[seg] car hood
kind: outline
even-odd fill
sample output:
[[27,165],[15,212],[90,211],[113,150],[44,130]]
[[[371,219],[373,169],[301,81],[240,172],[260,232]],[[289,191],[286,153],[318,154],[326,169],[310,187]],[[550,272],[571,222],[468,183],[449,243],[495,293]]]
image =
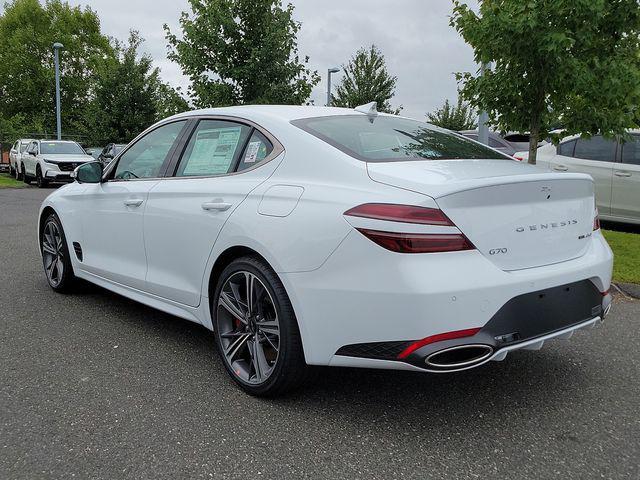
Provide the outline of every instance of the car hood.
[[49,160],[53,162],[66,162],[83,163],[91,161],[95,161],[93,157],[89,155],[77,154],[43,154],[42,157],[45,161]]

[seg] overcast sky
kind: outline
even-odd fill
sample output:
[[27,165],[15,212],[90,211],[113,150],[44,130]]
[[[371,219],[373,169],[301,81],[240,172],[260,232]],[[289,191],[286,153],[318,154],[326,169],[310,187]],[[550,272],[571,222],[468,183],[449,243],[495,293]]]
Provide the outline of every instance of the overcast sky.
[[[472,51],[449,25],[451,0],[293,0],[296,19],[303,23],[298,37],[300,54],[309,56],[311,67],[321,74],[322,79],[311,94],[317,106],[326,102],[326,71],[329,66],[344,64],[358,48],[375,43],[385,55],[390,72],[399,78],[392,105],[404,105],[403,114],[420,119],[425,113],[439,107],[445,99],[456,100],[456,83],[453,73],[457,71],[472,71],[476,69],[473,59]],[[188,0],[69,0],[72,5],[88,5],[99,14],[104,33],[125,40],[130,29],[137,29],[146,40],[143,49],[155,59],[164,79],[174,85],[183,85],[185,90],[189,82],[181,74],[178,66],[166,59],[166,43],[162,26],[166,22],[174,32],[179,32],[178,21],[181,12],[189,9]],[[341,77],[334,74],[334,82]]]

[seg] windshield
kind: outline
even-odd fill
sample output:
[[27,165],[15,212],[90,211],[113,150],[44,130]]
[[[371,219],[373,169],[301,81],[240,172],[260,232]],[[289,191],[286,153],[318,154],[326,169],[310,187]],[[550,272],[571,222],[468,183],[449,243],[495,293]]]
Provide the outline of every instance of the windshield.
[[482,159],[513,159],[485,146],[469,140],[459,135],[422,122],[394,116],[377,116],[372,121],[366,115],[345,115],[310,118],[292,121],[291,123],[332,145],[355,158],[369,162],[379,162],[421,160]]
[[40,154],[86,154],[83,150],[77,143],[73,142],[41,142],[40,147]]
[[30,144],[26,143],[22,143],[21,145],[20,143],[20,153],[24,153],[24,152],[28,146]]

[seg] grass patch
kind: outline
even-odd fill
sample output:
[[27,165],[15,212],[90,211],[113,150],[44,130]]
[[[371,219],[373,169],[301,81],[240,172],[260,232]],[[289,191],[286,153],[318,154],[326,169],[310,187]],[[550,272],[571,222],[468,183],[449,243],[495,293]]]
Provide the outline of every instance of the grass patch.
[[614,260],[613,277],[614,281],[625,283],[633,283],[640,284],[640,234],[606,230],[601,230],[614,253]]
[[0,188],[23,188],[27,186],[26,184],[21,181],[17,181],[14,177],[12,177],[8,174],[4,173],[0,173]]

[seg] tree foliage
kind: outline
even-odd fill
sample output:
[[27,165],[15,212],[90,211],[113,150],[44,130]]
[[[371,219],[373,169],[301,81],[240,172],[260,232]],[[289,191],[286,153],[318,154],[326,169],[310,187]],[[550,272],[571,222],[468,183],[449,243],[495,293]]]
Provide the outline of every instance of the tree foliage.
[[465,73],[458,74],[462,95],[473,107],[488,111],[490,124],[500,131],[529,131],[531,135],[529,162],[535,164],[537,140],[547,137],[551,128],[559,121],[564,125],[566,134],[579,133],[586,135],[598,133],[615,136],[638,124],[640,96],[640,7],[637,0],[482,0],[477,14],[459,0],[455,0],[451,24],[474,49],[475,60],[480,63],[495,62],[493,70],[482,76]]
[[[188,109],[188,104],[173,88],[161,81],[158,68],[154,68],[152,59],[147,55],[139,55],[138,50],[143,40],[136,31],[131,31],[127,45],[117,41],[112,42],[115,55],[105,58],[98,64],[95,76],[96,80],[94,94],[84,119],[84,126],[89,128],[84,135],[89,143],[101,145],[109,142],[126,143],[151,124],[160,119]],[[77,127],[82,130],[82,124]]]
[[455,106],[450,104],[448,98],[442,107],[433,112],[426,115],[430,123],[443,128],[455,131],[469,130],[477,128],[477,113],[466,103],[459,98]]
[[191,14],[183,12],[180,19],[182,38],[178,38],[165,23],[165,31],[169,50],[168,57],[180,65],[184,74],[191,79],[190,93],[196,106],[202,107],[244,104],[303,104],[308,101],[312,88],[319,80],[318,74],[308,68],[308,56],[301,60],[298,51],[296,36],[301,24],[293,20],[293,5],[282,6],[282,0],[190,0]]
[[395,94],[395,89],[398,78],[389,74],[383,53],[373,44],[367,49],[363,48],[357,51],[347,64],[342,66],[345,74],[341,82],[337,87],[335,95],[332,95],[332,105],[350,108],[376,101],[378,111],[398,114],[403,107],[395,108],[391,106],[390,101]]
[[[108,38],[101,33],[99,20],[95,12],[89,8],[71,7],[60,0],[48,0],[44,6],[36,0],[14,0],[5,5],[4,14],[0,16],[0,115],[5,123],[12,122],[20,132],[55,132],[55,90],[52,43],[63,42],[64,48],[61,52],[61,102],[64,108],[63,131],[81,120],[86,104],[90,100],[93,71],[102,57],[114,55]],[[18,119],[22,119],[19,127],[15,124]]]
[[72,7],[62,0],[49,0],[43,5],[37,0],[14,0],[5,4],[5,11],[0,17],[0,141],[11,142],[17,138],[35,135],[53,135],[56,129],[55,110],[55,87],[52,43],[61,42],[64,46],[60,53],[62,124],[63,134],[85,143],[100,145],[110,142],[127,142],[152,123],[164,117],[187,109],[188,105],[179,92],[160,80],[159,73],[148,56],[139,56],[138,49],[143,40],[133,31],[127,46],[102,34],[98,15],[89,8]]

